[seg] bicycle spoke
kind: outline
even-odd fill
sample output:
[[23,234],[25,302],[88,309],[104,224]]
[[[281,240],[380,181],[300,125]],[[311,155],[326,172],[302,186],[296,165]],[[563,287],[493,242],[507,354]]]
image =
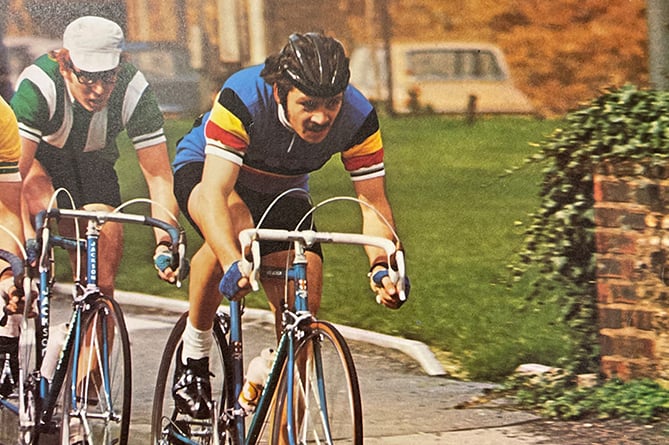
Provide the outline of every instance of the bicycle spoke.
[[[110,300],[104,299],[95,300],[89,314],[84,315],[86,322],[82,324],[82,346],[76,363],[74,355],[70,363],[70,373],[67,382],[69,386],[64,392],[64,412],[62,430],[63,439],[67,435],[68,439],[89,437],[94,444],[105,444],[123,445],[127,443],[130,414],[130,365],[129,344],[125,327],[118,306]],[[76,382],[72,377],[76,371]]]
[[[293,411],[296,439],[299,444],[362,444],[362,420],[360,396],[354,366],[348,348],[338,332],[329,324],[322,322],[313,322],[308,336],[299,343],[295,355],[293,391],[295,401]],[[272,443],[278,443],[285,439],[286,429],[287,392],[289,386],[284,370],[278,393],[279,400],[274,415]]]
[[[19,341],[19,360],[20,368],[18,393],[19,397],[16,401],[19,408],[19,414],[18,423],[15,417],[12,423],[19,426],[17,429],[9,428],[8,430],[18,435],[19,443],[24,444],[32,443],[35,437],[36,416],[37,416],[35,399],[36,381],[31,373],[34,369],[36,364],[35,353],[35,320],[26,320]],[[3,418],[3,426],[9,425]],[[2,437],[3,441],[7,439],[3,433]]]

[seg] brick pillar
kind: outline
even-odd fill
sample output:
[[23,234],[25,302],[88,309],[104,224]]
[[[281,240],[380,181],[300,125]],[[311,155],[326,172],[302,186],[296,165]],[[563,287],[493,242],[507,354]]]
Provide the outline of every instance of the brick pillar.
[[625,379],[645,377],[669,381],[669,271],[667,259],[669,255],[669,167],[652,167],[644,163],[623,162],[613,163],[605,162],[597,167],[594,178],[598,305],[598,317],[601,352],[601,370],[605,376]]

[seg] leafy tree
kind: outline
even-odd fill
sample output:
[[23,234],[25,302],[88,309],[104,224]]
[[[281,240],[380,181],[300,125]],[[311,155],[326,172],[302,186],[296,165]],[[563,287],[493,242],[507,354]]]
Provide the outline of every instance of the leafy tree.
[[560,113],[575,108],[578,103],[593,98],[603,86],[615,86],[619,87],[628,82],[643,86],[648,83],[647,48],[647,31],[645,15],[645,3],[641,0],[565,0],[549,2],[538,0],[515,2],[513,11],[492,17],[490,27],[496,30],[498,42],[506,51],[518,84],[534,98],[549,113]]

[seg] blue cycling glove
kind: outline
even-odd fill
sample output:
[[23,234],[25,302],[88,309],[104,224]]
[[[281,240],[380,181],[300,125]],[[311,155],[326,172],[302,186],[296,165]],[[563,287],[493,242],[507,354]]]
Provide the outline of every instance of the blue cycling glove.
[[373,283],[380,287],[382,287],[383,286],[382,282],[385,277],[389,276],[389,272],[388,269],[384,269],[377,271],[372,277]]
[[[389,276],[389,272],[387,268],[378,271],[372,275],[372,281],[375,285],[379,287],[384,287],[382,282],[384,278]],[[397,307],[399,308],[408,298],[410,293],[411,285],[409,277],[405,275],[404,280],[404,287],[405,299],[401,301]]]
[[239,268],[239,261],[235,261],[228,269],[223,276],[219,284],[219,291],[225,298],[229,300],[233,300],[235,295],[239,293],[241,289],[238,284],[243,275]]
[[30,268],[36,268],[39,259],[40,253],[40,247],[37,239],[32,238],[26,240],[25,248],[26,252],[26,261]]
[[[153,258],[155,268],[161,272],[164,272],[170,266],[174,271],[179,265],[174,263],[176,263],[174,256],[171,251],[171,244],[165,241],[162,241],[157,245],[156,250],[161,246],[165,246],[166,248],[156,252]],[[180,281],[186,278],[190,271],[190,265],[187,258],[183,258],[180,268],[177,280]]]
[[166,269],[171,266],[172,260],[172,255],[170,251],[164,251],[157,253],[154,257],[154,264],[156,268],[162,272]]

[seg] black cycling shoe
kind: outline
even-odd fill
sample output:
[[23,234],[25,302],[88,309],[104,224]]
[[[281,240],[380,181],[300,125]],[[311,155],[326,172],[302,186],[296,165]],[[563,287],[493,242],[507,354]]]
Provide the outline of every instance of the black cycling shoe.
[[206,419],[210,417],[211,388],[209,366],[209,361],[208,357],[195,360],[187,357],[187,365],[183,364],[181,358],[181,350],[179,349],[176,355],[176,366],[173,383],[172,394],[175,401],[176,408],[180,413],[188,415],[196,419]]

